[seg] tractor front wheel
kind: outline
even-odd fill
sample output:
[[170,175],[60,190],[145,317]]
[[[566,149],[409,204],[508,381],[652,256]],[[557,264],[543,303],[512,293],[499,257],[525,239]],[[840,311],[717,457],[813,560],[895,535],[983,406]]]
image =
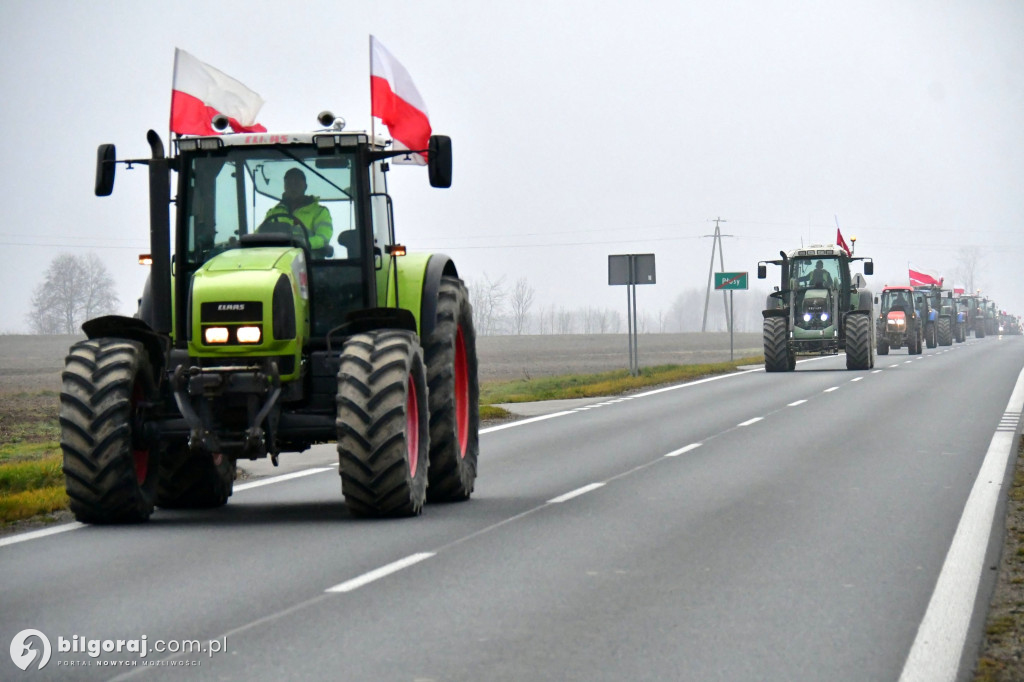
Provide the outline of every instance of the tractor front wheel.
[[159,463],[158,450],[144,440],[143,433],[148,406],[155,397],[155,385],[150,361],[140,342],[116,338],[99,338],[79,342],[72,346],[65,362],[60,400],[61,445],[66,488],[72,512],[79,521],[90,523],[128,523],[146,521],[153,511]]
[[337,447],[343,494],[348,508],[354,515],[366,517],[393,517],[419,515],[425,500],[429,459],[428,407],[426,374],[420,346],[414,333],[398,330],[386,330],[354,335],[342,347],[338,376],[337,409]]
[[764,318],[763,329],[763,336],[765,363],[765,372],[777,372],[790,371],[795,368],[795,356],[788,349],[788,337],[787,318],[778,316]]
[[846,341],[845,345],[847,370],[870,369],[873,360],[872,355],[873,349],[871,341],[871,321],[867,315],[861,314],[851,314],[846,317]]
[[937,323],[937,330],[938,344],[941,346],[951,346],[953,342],[953,332],[950,319],[947,317],[939,319]]
[[424,348],[429,396],[430,446],[427,495],[428,502],[462,501],[470,498],[476,478],[479,447],[479,391],[477,375],[478,369],[472,311],[465,286],[459,278],[443,277],[439,289],[435,330],[426,341]]

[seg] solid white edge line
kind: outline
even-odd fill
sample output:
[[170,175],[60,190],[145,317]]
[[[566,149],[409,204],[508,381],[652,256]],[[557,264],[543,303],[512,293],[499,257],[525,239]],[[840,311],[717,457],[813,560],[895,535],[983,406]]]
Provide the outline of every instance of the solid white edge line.
[[234,492],[239,492],[263,486],[285,481],[327,471],[331,471],[334,467],[317,467],[257,480],[239,485],[234,486]]
[[[75,530],[85,527],[85,523],[73,522],[68,524],[14,535],[0,539],[0,547],[43,538],[52,535]],[[331,471],[334,467],[321,467],[308,469],[258,480],[243,484],[234,486],[234,492],[242,492],[250,489],[327,471]]]
[[604,486],[606,484],[602,482],[603,483],[595,483],[587,485],[575,490],[547,501],[547,504],[555,504],[562,503],[569,500],[587,493]]
[[484,434],[533,423],[563,416],[574,414],[574,411],[564,411],[516,421],[479,430],[479,434]]
[[11,545],[69,531],[76,530],[86,526],[78,521],[53,527],[24,533],[2,538],[0,538],[0,547]]
[[[900,682],[929,682],[956,679],[980,582],[999,497],[1004,487],[1004,477],[1011,452],[1015,452],[1016,432],[996,432],[993,436],[983,462],[971,491],[924,616],[900,677]],[[1024,407],[1024,371],[1022,369],[1005,411],[1019,415]]]
[[436,555],[431,552],[424,552],[411,555],[402,559],[368,572],[356,578],[341,583],[325,590],[330,593],[343,593],[352,591],[394,573],[404,569]]
[[689,452],[698,448],[703,444],[701,443],[693,443],[673,451],[663,456],[668,457],[674,457]]
[[757,417],[750,419],[741,423],[736,426],[743,427],[751,425],[760,421],[764,418],[762,417]]

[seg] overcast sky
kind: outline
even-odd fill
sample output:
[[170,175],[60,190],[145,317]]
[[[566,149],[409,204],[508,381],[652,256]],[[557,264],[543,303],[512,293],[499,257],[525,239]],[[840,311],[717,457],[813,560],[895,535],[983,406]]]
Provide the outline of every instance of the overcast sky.
[[0,110],[0,174],[6,202],[0,227],[0,333],[28,331],[29,300],[54,255],[95,252],[115,275],[124,313],[132,314],[147,272],[135,259],[149,248],[145,169],[119,173],[113,197],[92,196],[96,145],[116,142],[119,158],[148,157],[145,132],[153,127],[166,141],[175,46],[249,85],[267,101],[257,119],[272,131],[314,129],[316,113],[329,108],[358,130],[370,125],[368,36],[373,33],[409,71],[428,106],[433,129],[453,137],[455,182],[450,190],[430,189],[425,168],[397,167],[390,173],[398,236],[409,248],[447,252],[468,281],[528,278],[539,305],[611,307],[625,312],[624,289],[607,285],[608,254],[655,253],[658,283],[638,290],[640,312],[666,310],[681,291],[707,285],[715,217],[723,218],[725,270],[755,273],[757,262],[804,243],[834,241],[837,220],[858,254],[875,259],[872,288],[905,281],[908,263],[954,280],[963,249],[978,249],[977,284],[1002,307],[1024,315],[1024,2],[972,0],[817,2],[754,0],[431,2],[182,2],[4,0],[0,5],[3,104]]

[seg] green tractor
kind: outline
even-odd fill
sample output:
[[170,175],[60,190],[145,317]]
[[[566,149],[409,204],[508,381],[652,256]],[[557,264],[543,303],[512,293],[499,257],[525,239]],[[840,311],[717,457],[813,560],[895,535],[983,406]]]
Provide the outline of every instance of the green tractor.
[[854,257],[842,248],[834,245],[814,245],[787,252],[780,252],[781,260],[763,261],[758,264],[758,279],[766,278],[768,263],[781,266],[781,286],[768,296],[764,314],[763,333],[766,372],[794,371],[797,354],[836,354],[845,350],[847,369],[867,369],[874,366],[874,337],[872,296],[862,275],[849,272],[852,261],[863,260],[864,275],[873,275],[873,260],[866,258]]
[[[324,111],[317,132],[223,134],[175,139],[175,156],[167,157],[158,134],[148,132],[151,159],[117,161],[113,144],[98,147],[96,195],[112,193],[116,163],[149,166],[151,270],[135,317],[107,316],[83,324],[87,339],[71,347],[63,375],[60,416],[66,487],[73,513],[83,523],[144,522],[156,507],[209,508],[224,505],[232,493],[237,461],[270,457],[275,465],[280,452],[300,452],[315,444],[336,442],[343,498],[354,516],[417,516],[425,502],[468,500],[477,474],[479,417],[475,334],[467,291],[450,257],[408,253],[395,240],[391,197],[387,191],[388,160],[410,151],[395,151],[383,137],[345,131],[343,121]],[[451,141],[434,135],[426,151],[431,186],[451,186]],[[286,179],[305,178],[303,202],[322,206],[314,236],[293,203],[284,202]],[[173,234],[169,206],[176,206]]]

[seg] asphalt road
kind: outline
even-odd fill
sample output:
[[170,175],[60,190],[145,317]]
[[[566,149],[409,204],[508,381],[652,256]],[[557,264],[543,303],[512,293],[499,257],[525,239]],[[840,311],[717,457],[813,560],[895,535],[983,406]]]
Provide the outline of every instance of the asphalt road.
[[[31,627],[47,636],[53,651],[47,667],[23,673],[0,655],[0,679],[104,679],[122,675],[156,679],[515,680],[868,680],[953,679],[973,666],[996,565],[1002,509],[970,525],[979,493],[998,491],[1019,423],[1024,390],[1013,391],[1024,368],[1024,338],[988,338],[911,357],[900,351],[878,359],[875,371],[846,372],[843,357],[802,361],[791,375],[751,371],[610,400],[485,430],[477,491],[468,503],[431,506],[417,519],[364,522],[346,514],[330,447],[309,452],[309,469],[288,458],[290,479],[244,482],[225,509],[196,512],[158,511],[145,526],[74,527],[46,537],[0,544],[0,643]],[[61,651],[60,642],[139,640],[144,636],[150,653]],[[227,651],[173,656],[151,651],[157,643],[172,650],[181,639],[215,643]],[[136,662],[134,669],[99,666],[102,662]],[[195,663],[186,670],[146,663]]]

